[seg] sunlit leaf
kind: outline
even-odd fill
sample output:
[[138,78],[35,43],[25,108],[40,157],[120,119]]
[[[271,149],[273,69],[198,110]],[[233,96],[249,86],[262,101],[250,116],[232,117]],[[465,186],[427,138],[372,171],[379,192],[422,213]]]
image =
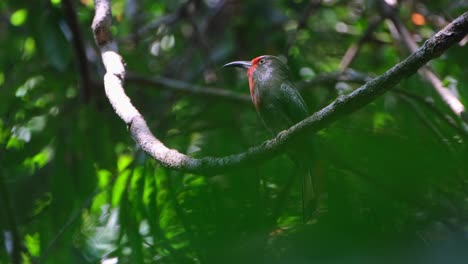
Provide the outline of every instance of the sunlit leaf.
[[36,47],[35,40],[31,37],[27,37],[24,43],[24,48],[23,59],[28,59],[34,55],[36,51]]
[[53,4],[51,5],[57,6],[61,4],[61,0],[51,0],[49,1]]
[[123,154],[118,157],[117,166],[118,171],[121,172],[129,166],[133,160],[134,157],[130,155]]
[[10,137],[7,143],[6,147],[7,151],[9,149],[21,149],[24,145],[25,141],[22,140],[17,138],[18,137],[11,136],[13,137]]
[[23,163],[23,165],[27,168],[32,172],[37,169],[39,169],[43,167],[48,163],[50,162],[53,157],[54,153],[53,147],[47,146],[38,153],[32,157],[28,158],[27,157]]
[[128,179],[131,174],[131,170],[126,170],[120,172],[115,181],[112,191],[112,206],[116,207],[120,202],[123,194],[127,187],[127,185]]
[[385,127],[386,126],[391,122],[393,121],[393,117],[390,114],[382,112],[378,112],[374,114],[373,123],[373,127],[374,131],[378,131]]
[[175,43],[175,39],[173,35],[165,35],[161,40],[161,48],[163,51],[167,51],[173,47]]
[[34,76],[30,78],[22,85],[17,89],[15,95],[18,97],[23,97],[29,92],[37,87],[44,81],[44,77],[39,75],[38,76]]
[[97,171],[98,185],[99,187],[103,189],[107,187],[109,185],[112,175],[113,174],[109,171],[104,169],[100,169]]
[[46,127],[47,121],[47,116],[45,115],[40,115],[42,116],[38,116],[31,118],[31,119],[27,124],[27,125],[30,130],[30,131],[35,133],[40,132]]
[[24,264],[32,264],[32,262],[30,256],[23,252],[21,252],[21,263]]
[[28,14],[27,10],[25,9],[18,9],[20,10],[16,10],[11,16],[10,19],[10,23],[15,26],[21,26],[26,21]]
[[28,250],[28,251],[33,257],[37,257],[39,256],[41,252],[40,245],[40,236],[37,232],[31,235],[29,234],[28,233],[25,237],[24,242],[25,240],[25,245]]
[[27,143],[31,140],[31,130],[29,127],[19,126],[14,126],[12,129],[11,134],[12,132],[12,139],[13,137],[15,138],[23,141]]
[[109,192],[105,191],[103,191],[95,195],[91,206],[90,209],[91,212],[99,212],[101,208],[109,203]]

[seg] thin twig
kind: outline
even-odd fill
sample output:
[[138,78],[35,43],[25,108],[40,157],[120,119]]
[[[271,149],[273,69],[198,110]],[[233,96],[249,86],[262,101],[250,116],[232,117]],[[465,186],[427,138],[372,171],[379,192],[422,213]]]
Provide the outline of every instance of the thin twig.
[[343,82],[361,84],[363,84],[373,79],[367,74],[363,73],[348,68],[347,70],[341,71],[329,72],[321,73],[309,80],[302,81],[296,84],[299,90],[304,89],[307,87],[312,87],[320,85],[332,85],[338,82]]
[[454,151],[453,147],[444,135],[424,113],[415,103],[415,102],[411,100],[407,97],[403,95],[402,94],[401,99],[405,102],[413,109],[417,116],[421,121],[436,137],[439,141],[443,144],[453,153]]
[[250,98],[248,95],[235,92],[225,89],[210,87],[206,87],[195,85],[181,81],[157,76],[153,77],[145,77],[135,74],[128,74],[126,81],[137,84],[144,85],[161,88],[169,88],[175,91],[179,92],[188,93],[201,96],[206,96],[213,97],[230,101],[238,103],[250,103]]
[[[4,221],[6,221],[6,229],[2,230],[5,234],[5,245],[11,244],[11,251],[6,253],[9,253],[13,264],[18,264],[22,263],[21,257],[22,249],[22,245],[20,232],[18,224],[16,219],[16,215],[14,212],[9,193],[5,180],[6,178],[5,173],[0,176],[0,202],[2,210],[0,212],[3,216]],[[6,238],[6,234],[12,235]]]
[[38,262],[41,263],[46,259],[48,255],[56,245],[62,236],[69,228],[69,227],[79,219],[83,210],[84,209],[89,207],[93,201],[95,196],[101,192],[103,190],[95,190],[84,200],[81,206],[81,207],[75,209],[66,222],[60,229],[59,231],[49,243],[45,249],[43,250]]
[[433,112],[435,114],[442,120],[455,130],[462,136],[466,139],[467,137],[468,139],[468,133],[457,124],[451,117],[446,115],[430,101],[422,97],[417,94],[401,89],[393,89],[393,92],[398,94],[403,95],[414,100]]
[[156,19],[141,27],[134,33],[120,40],[125,43],[132,41],[136,39],[140,39],[143,36],[147,35],[151,31],[156,29],[163,25],[172,25],[178,22],[186,13],[188,8],[192,4],[193,0],[188,0],[179,6],[174,12]]
[[350,65],[358,52],[361,49],[362,45],[368,41],[377,27],[380,25],[383,20],[381,17],[379,17],[373,20],[372,20],[364,33],[359,39],[357,42],[352,44],[348,49],[342,59],[340,63],[340,67],[342,70],[346,70]]
[[[161,89],[168,89],[183,93],[191,94],[199,96],[206,96],[221,99],[235,103],[250,104],[250,96],[236,92],[221,88],[200,86],[177,80],[158,76],[150,77],[146,77],[132,73],[126,75],[126,82],[160,88]],[[321,73],[309,80],[301,81],[296,85],[299,90],[319,85],[330,85],[339,82],[344,82],[362,84],[372,79],[369,75],[349,69],[348,70],[326,73]]]
[[80,75],[80,82],[82,93],[83,98],[86,103],[91,99],[92,95],[92,85],[87,57],[86,54],[84,44],[77,17],[77,13],[75,9],[71,0],[62,0],[62,8],[65,14],[65,19],[70,30],[72,34],[72,44],[74,49]]
[[297,23],[297,27],[292,34],[289,39],[286,48],[286,53],[287,55],[288,51],[297,39],[297,36],[300,30],[304,29],[307,25],[307,21],[310,16],[315,12],[317,11],[321,4],[321,0],[310,0],[306,7],[305,7],[303,12],[301,16],[298,20]]

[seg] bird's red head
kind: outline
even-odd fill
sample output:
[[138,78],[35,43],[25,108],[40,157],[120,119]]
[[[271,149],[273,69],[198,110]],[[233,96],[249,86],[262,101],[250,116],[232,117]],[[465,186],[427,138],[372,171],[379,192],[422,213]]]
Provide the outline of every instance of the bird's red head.
[[258,66],[258,65],[266,63],[265,62],[265,55],[261,55],[263,56],[259,56],[251,60],[251,66],[248,68],[247,73],[247,74],[250,80],[252,77],[254,72]]
[[265,63],[267,55],[262,55],[255,58],[250,61],[236,61],[225,64],[223,67],[238,67],[246,69],[249,82],[249,86],[252,99],[255,105],[257,105],[257,101],[254,96],[254,73],[259,65],[261,65]]
[[224,67],[238,67],[246,69],[248,78],[251,97],[254,104],[257,108],[260,100],[258,93],[258,89],[266,88],[277,83],[282,83],[283,78],[287,78],[288,74],[288,70],[286,64],[282,60],[277,57],[269,55],[263,55],[255,58],[250,61],[236,61],[225,64]]

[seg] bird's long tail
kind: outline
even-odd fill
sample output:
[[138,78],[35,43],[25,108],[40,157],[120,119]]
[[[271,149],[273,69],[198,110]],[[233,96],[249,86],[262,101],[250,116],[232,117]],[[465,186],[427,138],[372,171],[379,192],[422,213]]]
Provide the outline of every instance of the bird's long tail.
[[302,184],[302,197],[303,219],[306,222],[319,214],[327,211],[327,198],[326,183],[320,172],[320,165],[317,159],[317,153],[315,152],[314,143],[312,140],[299,141],[302,143],[297,145],[296,149],[290,153],[291,157],[299,168]]
[[318,207],[318,194],[315,188],[313,178],[313,172],[310,166],[303,164],[303,168],[301,168],[302,172],[302,198],[303,216],[303,220],[306,221],[310,219],[316,211]]

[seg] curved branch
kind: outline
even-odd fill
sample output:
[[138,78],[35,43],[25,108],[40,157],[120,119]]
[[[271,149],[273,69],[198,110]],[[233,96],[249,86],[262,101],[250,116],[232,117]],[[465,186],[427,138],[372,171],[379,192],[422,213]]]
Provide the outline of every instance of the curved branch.
[[281,132],[274,139],[268,140],[259,146],[253,147],[242,153],[218,158],[208,157],[198,159],[187,156],[167,147],[151,133],[145,121],[138,111],[131,103],[123,88],[123,82],[125,74],[125,69],[120,56],[117,52],[117,46],[110,33],[111,15],[108,0],[95,0],[95,16],[92,27],[96,41],[101,51],[102,59],[107,71],[104,77],[104,83],[106,94],[116,112],[128,126],[133,137],[143,150],[150,155],[164,166],[173,169],[191,172],[208,174],[248,165],[263,161],[280,153],[290,141],[302,134],[318,131],[342,116],[347,115],[365,106],[397,84],[401,79],[409,77],[430,60],[439,56],[447,49],[463,38],[468,32],[468,11],[456,19],[445,28],[431,38],[417,51],[382,75],[370,81],[347,96],[338,97],[334,102],[287,130]]

